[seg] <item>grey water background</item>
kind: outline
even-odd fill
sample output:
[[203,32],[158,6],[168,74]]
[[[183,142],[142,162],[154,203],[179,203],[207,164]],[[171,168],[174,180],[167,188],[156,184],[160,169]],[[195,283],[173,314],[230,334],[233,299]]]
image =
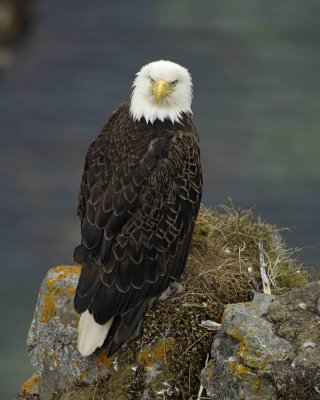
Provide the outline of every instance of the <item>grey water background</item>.
[[308,265],[319,267],[320,181],[320,98],[319,94],[320,48],[320,4],[317,0],[301,1],[249,0],[211,1],[164,0],[156,2],[128,1],[38,0],[35,24],[24,46],[14,53],[14,62],[0,77],[1,249],[0,399],[10,399],[32,372],[25,350],[25,344],[41,281],[50,267],[70,263],[73,247],[79,243],[79,226],[76,216],[77,195],[86,149],[112,111],[129,96],[134,75],[144,63],[161,58],[177,61],[191,70],[194,82],[194,115],[200,132],[204,177],[204,201],[208,206],[224,203],[230,195],[236,205],[244,208],[256,205],[255,213],[271,223],[295,228],[286,238],[290,246],[308,246],[297,257]]

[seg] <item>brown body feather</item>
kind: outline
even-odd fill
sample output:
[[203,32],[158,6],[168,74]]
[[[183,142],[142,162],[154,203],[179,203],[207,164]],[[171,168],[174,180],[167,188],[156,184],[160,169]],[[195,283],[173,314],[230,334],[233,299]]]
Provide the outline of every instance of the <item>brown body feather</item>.
[[196,217],[199,209],[202,190],[202,179],[198,139],[198,135],[190,115],[184,113],[180,122],[173,124],[167,120],[147,124],[144,119],[134,123],[129,113],[130,103],[125,103],[116,110],[101,132],[88,149],[80,188],[78,214],[81,220],[81,245],[75,249],[74,260],[82,264],[82,270],[74,302],[76,311],[81,313],[88,309],[97,323],[103,324],[114,317],[109,336],[111,344],[109,350],[110,355],[129,339],[142,317],[150,299],[159,296],[169,285],[172,281],[180,277],[185,266]]

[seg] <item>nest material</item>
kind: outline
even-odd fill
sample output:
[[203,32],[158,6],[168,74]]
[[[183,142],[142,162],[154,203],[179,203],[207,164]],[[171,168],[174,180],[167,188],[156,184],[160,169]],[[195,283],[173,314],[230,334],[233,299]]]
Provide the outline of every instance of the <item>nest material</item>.
[[294,259],[295,250],[286,247],[280,235],[280,229],[260,220],[255,222],[251,210],[237,210],[232,206],[222,206],[216,209],[208,209],[202,205],[197,221],[194,233],[192,246],[182,281],[185,290],[164,302],[159,302],[147,312],[143,337],[140,341],[142,345],[155,338],[173,337],[176,343],[173,351],[168,354],[165,369],[170,372],[172,379],[171,383],[181,395],[182,399],[196,398],[200,384],[199,376],[211,347],[214,333],[200,326],[201,321],[208,320],[220,321],[226,304],[250,301],[253,295],[252,278],[261,286],[259,262],[259,243],[263,244],[267,272],[273,294],[280,294],[293,288],[306,285],[308,281],[308,274],[304,267]]
[[[286,247],[280,235],[280,230],[275,226],[259,221],[255,222],[251,211],[236,210],[231,204],[231,207],[223,206],[216,209],[209,209],[202,206],[197,220],[187,266],[182,278],[183,291],[164,301],[157,301],[146,313],[143,335],[116,354],[121,369],[113,376],[104,378],[89,386],[65,394],[62,400],[102,398],[107,400],[117,387],[117,398],[138,400],[147,389],[150,399],[157,398],[174,399],[197,399],[200,385],[200,374],[211,348],[214,332],[200,326],[201,321],[208,320],[220,322],[225,304],[251,301],[253,294],[252,279],[261,285],[259,258],[259,243],[263,245],[266,270],[273,294],[280,294],[293,288],[304,286],[308,283],[308,275],[306,269],[294,259],[295,251]],[[152,362],[157,365],[157,360],[162,360],[162,365],[156,378],[146,384],[146,371],[152,369]],[[153,344],[155,349],[143,353]],[[124,378],[123,371],[132,371]],[[163,343],[163,348],[159,348],[159,343]],[[145,362],[138,362],[142,357]]]

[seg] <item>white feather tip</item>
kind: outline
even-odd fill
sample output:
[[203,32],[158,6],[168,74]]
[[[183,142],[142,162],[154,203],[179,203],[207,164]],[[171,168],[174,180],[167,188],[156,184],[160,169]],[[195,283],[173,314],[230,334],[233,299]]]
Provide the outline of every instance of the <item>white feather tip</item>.
[[102,325],[98,324],[94,319],[93,315],[87,310],[81,316],[79,321],[78,330],[78,349],[82,356],[88,356],[92,354],[97,348],[102,346],[106,338],[112,323],[113,319],[109,320],[106,324]]

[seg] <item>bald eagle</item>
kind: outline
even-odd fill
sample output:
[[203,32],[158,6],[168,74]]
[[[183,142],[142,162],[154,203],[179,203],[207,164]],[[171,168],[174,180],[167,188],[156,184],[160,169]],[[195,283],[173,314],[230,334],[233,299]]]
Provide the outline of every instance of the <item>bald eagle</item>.
[[78,329],[78,349],[83,356],[90,355],[107,340],[109,356],[130,339],[143,320],[145,311],[151,300],[160,296],[183,272],[187,258],[195,222],[199,209],[202,191],[202,180],[198,136],[192,117],[191,107],[192,93],[192,81],[188,70],[173,62],[161,60],[145,65],[135,76],[131,101],[123,104],[115,111],[87,151],[79,196],[78,212],[81,222],[81,243],[74,251],[74,261],[80,263],[82,267],[74,301],[75,310],[81,314]]

